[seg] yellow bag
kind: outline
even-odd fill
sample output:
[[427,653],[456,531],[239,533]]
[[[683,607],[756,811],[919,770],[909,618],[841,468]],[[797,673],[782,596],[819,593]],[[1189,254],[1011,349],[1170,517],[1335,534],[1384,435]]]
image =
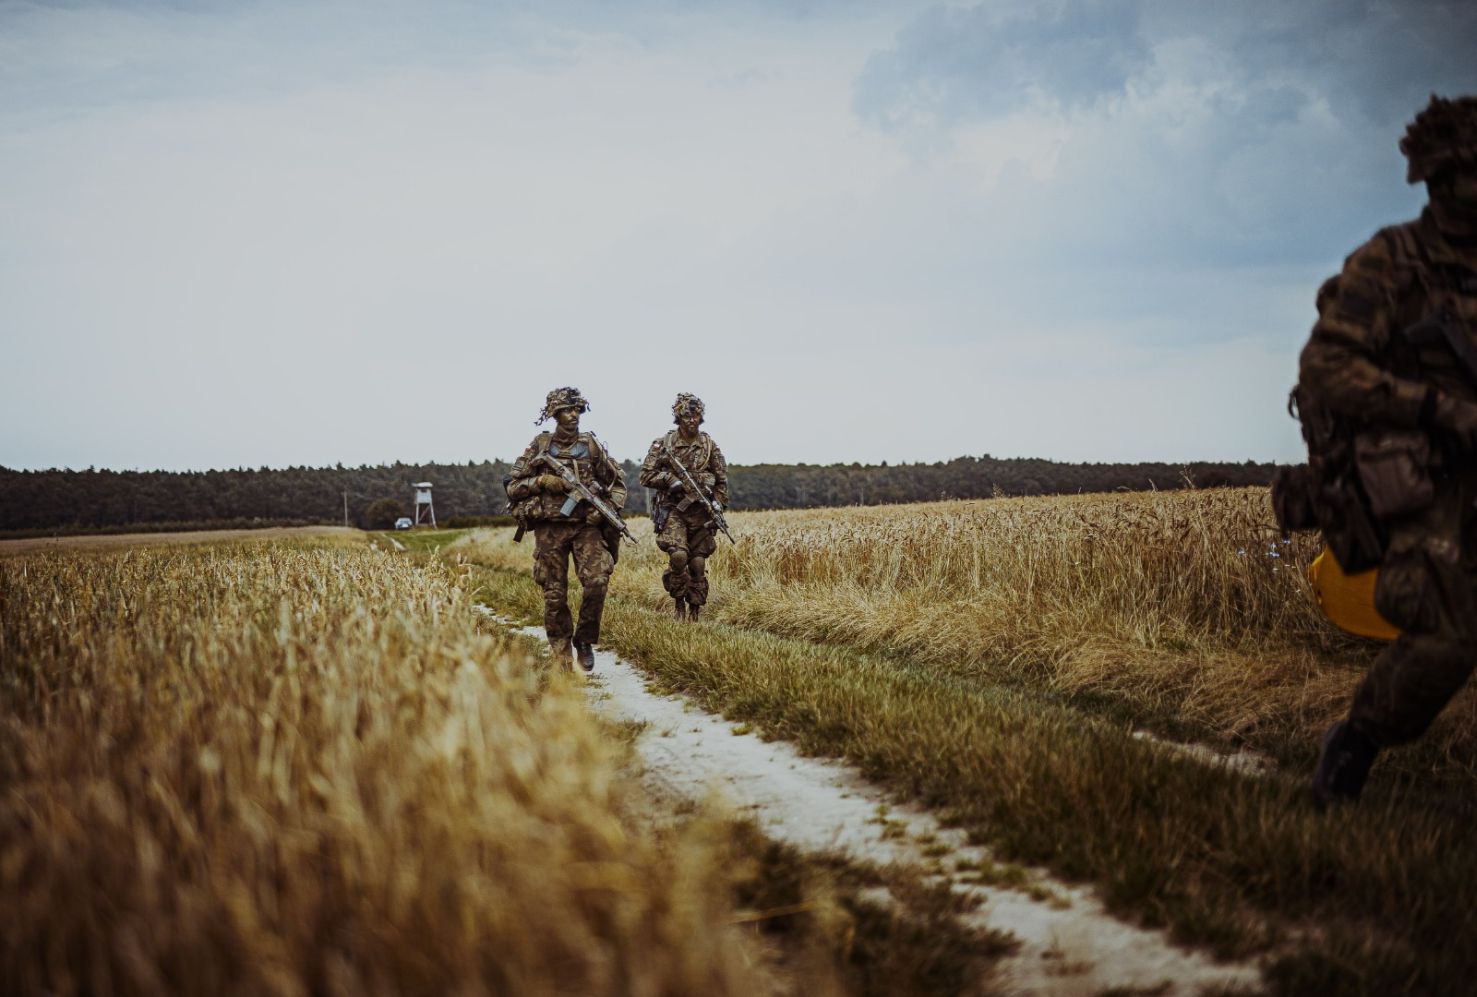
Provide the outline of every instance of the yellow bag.
[[1356,635],[1384,641],[1394,641],[1401,632],[1381,616],[1374,605],[1374,591],[1378,568],[1347,576],[1332,552],[1325,548],[1313,561],[1308,571],[1319,605],[1326,617],[1339,628]]

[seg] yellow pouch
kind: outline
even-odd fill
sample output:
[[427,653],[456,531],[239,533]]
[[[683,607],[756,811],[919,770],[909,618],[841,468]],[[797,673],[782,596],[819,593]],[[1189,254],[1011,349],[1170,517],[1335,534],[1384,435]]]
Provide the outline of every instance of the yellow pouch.
[[1379,569],[1372,569],[1352,575],[1346,575],[1331,550],[1324,549],[1309,566],[1308,573],[1320,607],[1326,617],[1342,630],[1356,635],[1383,641],[1394,641],[1401,632],[1381,616],[1374,605],[1374,590]]

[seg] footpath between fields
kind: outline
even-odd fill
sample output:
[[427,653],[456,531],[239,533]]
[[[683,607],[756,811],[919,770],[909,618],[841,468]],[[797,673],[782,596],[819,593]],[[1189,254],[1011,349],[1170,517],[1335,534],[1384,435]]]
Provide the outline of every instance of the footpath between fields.
[[[965,830],[946,826],[933,812],[899,800],[869,781],[856,767],[831,759],[809,758],[787,742],[762,740],[748,724],[734,724],[680,697],[650,690],[648,676],[610,651],[600,650],[587,687],[593,707],[608,721],[639,728],[633,745],[642,762],[643,779],[656,797],[691,803],[715,794],[735,812],[753,819],[763,834],[809,853],[842,854],[848,861],[917,873],[929,887],[945,889],[969,902],[958,918],[967,929],[1006,934],[1016,940],[1013,952],[1000,957],[984,983],[1005,993],[1088,995],[1108,992],[1171,994],[1249,992],[1258,988],[1260,970],[1247,963],[1222,964],[1173,944],[1166,931],[1133,926],[1109,914],[1091,889],[1062,882],[1041,870],[1000,862],[989,849],[970,842]],[[501,626],[543,640],[543,630],[485,610]]]

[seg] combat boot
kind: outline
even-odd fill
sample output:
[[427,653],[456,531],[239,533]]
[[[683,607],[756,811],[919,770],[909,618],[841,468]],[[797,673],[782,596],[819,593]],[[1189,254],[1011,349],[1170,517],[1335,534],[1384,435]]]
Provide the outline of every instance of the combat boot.
[[687,611],[687,605],[684,597],[677,597],[675,600],[674,618],[678,621],[682,621],[686,619]]
[[694,623],[698,622],[701,607],[696,604],[688,604],[687,611],[687,620]]
[[1346,720],[1335,723],[1325,734],[1318,763],[1312,779],[1311,790],[1315,805],[1319,810],[1356,801],[1359,797],[1373,763],[1380,749],[1377,744],[1355,729]]
[[592,644],[588,642],[576,641],[574,647],[577,660],[582,671],[587,675],[592,673],[595,667],[595,662]]

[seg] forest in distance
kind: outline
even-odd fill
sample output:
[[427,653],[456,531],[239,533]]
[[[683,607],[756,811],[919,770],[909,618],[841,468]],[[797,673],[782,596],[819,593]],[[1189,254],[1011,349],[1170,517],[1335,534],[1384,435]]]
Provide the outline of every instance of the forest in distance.
[[[58,532],[324,523],[382,528],[412,511],[414,482],[431,481],[437,521],[452,526],[507,513],[502,481],[511,464],[499,460],[453,464],[438,463],[316,468],[302,467],[186,471],[42,470],[0,469],[0,532],[12,535]],[[1031,458],[996,458],[987,454],[932,463],[810,465],[762,464],[729,466],[731,507],[748,510],[877,505],[948,499],[1266,485],[1279,465],[1272,463],[1070,463]],[[628,460],[621,463],[630,489],[627,512],[645,513],[648,495],[638,482],[639,464]]]

